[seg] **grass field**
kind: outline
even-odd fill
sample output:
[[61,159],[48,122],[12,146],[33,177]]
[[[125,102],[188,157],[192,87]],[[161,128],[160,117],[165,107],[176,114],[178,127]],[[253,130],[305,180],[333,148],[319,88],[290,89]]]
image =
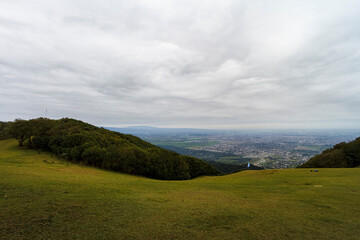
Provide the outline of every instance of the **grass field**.
[[52,158],[49,154],[17,148],[15,140],[0,141],[0,239],[360,239],[360,168],[348,169],[320,169],[318,173],[305,169],[247,171],[231,175],[214,177],[206,177],[185,181],[161,181],[132,176],[71,164]]

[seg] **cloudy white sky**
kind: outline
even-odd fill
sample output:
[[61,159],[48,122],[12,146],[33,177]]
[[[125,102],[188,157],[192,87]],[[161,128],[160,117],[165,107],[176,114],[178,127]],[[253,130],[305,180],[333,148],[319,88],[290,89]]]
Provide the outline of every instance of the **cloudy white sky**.
[[52,118],[71,117],[102,126],[146,125],[164,127],[227,128],[360,128],[360,0],[321,1],[303,0],[242,1],[238,0],[203,1],[113,0],[102,1],[82,0],[0,0],[0,120],[26,119],[45,116]]

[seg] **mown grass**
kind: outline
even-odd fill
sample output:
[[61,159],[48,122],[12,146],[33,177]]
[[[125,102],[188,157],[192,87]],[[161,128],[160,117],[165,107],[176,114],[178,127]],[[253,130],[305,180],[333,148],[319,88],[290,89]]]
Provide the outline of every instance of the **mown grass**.
[[39,153],[33,150],[19,149],[14,140],[0,141],[0,239],[360,239],[360,168],[352,169],[321,169],[316,173],[305,169],[247,171],[231,175],[214,177],[203,177],[186,181],[161,181],[100,170],[94,168],[67,163],[52,157],[47,153]]

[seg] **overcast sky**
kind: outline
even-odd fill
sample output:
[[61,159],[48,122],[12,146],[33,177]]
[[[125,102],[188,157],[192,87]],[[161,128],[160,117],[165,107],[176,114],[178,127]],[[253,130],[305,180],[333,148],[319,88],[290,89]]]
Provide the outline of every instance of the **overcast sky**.
[[28,119],[44,116],[51,118],[71,117],[102,126],[146,125],[165,127],[225,128],[360,128],[360,0],[321,1],[303,0],[242,1],[238,0],[203,1],[111,0],[102,1],[82,0],[0,0],[0,120]]

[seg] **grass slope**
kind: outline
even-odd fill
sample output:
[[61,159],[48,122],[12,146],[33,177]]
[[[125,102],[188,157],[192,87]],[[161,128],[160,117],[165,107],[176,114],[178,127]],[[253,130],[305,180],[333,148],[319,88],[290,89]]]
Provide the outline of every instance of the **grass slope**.
[[320,169],[318,174],[305,169],[245,171],[233,175],[210,177],[203,177],[186,181],[163,181],[138,177],[72,164],[58,160],[45,153],[40,154],[32,150],[19,150],[14,140],[0,141],[0,239],[360,239],[360,210],[358,201],[360,197],[360,168],[346,169]]

